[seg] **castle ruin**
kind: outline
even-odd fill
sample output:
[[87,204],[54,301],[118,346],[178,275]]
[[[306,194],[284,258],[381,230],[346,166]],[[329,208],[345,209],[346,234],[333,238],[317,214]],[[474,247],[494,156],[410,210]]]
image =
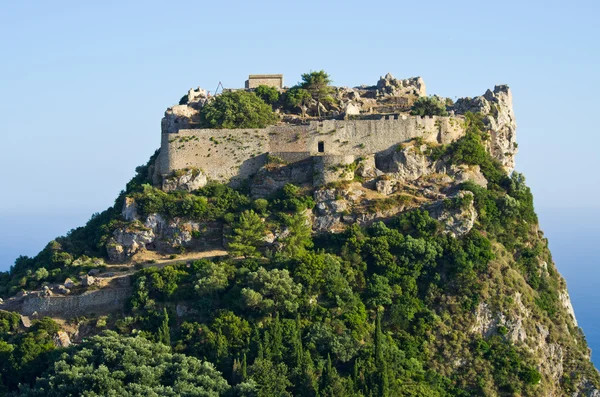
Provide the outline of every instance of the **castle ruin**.
[[[327,119],[296,119],[286,122],[285,114],[281,123],[261,129],[199,129],[198,116],[199,110],[208,99],[198,95],[199,90],[189,90],[193,100],[184,105],[177,105],[168,109],[162,122],[161,152],[155,166],[155,180],[158,185],[177,170],[199,169],[205,179],[235,185],[250,178],[271,162],[290,164],[313,162],[313,185],[317,186],[336,180],[328,171],[351,163],[358,159],[367,160],[376,167],[381,161],[395,152],[399,144],[415,139],[434,145],[451,143],[465,134],[463,113],[467,111],[478,111],[488,115],[487,122],[492,133],[490,149],[509,171],[514,167],[515,129],[511,95],[507,86],[498,86],[481,97],[460,99],[450,106],[449,116],[422,117],[410,115],[406,106],[425,94],[425,84],[421,78],[399,80],[388,74],[380,79],[376,87],[334,88],[339,107],[331,112]],[[275,80],[282,82],[282,75],[251,75],[246,84],[247,89],[269,82],[279,84]]]

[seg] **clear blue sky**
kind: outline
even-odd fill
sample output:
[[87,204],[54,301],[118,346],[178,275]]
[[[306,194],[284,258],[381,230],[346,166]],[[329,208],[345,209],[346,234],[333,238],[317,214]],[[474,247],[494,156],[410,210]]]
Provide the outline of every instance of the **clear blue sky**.
[[[513,91],[519,147],[517,169],[525,174],[534,194],[542,225],[557,225],[556,236],[580,233],[577,222],[557,223],[555,214],[568,214],[572,208],[585,208],[576,215],[594,214],[599,209],[600,131],[596,117],[600,106],[599,1],[417,1],[228,1],[189,1],[169,2],[143,1],[25,1],[3,1],[0,10],[0,167],[2,174],[0,201],[0,269],[6,269],[18,253],[34,254],[51,238],[85,222],[91,214],[108,207],[133,174],[136,166],[144,163],[159,145],[161,114],[191,87],[201,86],[213,91],[220,80],[227,87],[241,87],[249,73],[284,73],[287,85],[295,84],[303,72],[322,68],[329,72],[336,85],[374,84],[379,76],[391,71],[396,77],[423,76],[429,93],[453,97],[480,95],[496,84],[509,84]],[[585,233],[597,233],[586,245],[577,239],[568,247],[559,244],[566,262],[570,248],[578,252],[595,247],[600,233],[591,226]],[[586,268],[586,279],[600,281],[600,273]],[[578,263],[557,263],[569,275]],[[567,278],[572,290],[576,280]]]

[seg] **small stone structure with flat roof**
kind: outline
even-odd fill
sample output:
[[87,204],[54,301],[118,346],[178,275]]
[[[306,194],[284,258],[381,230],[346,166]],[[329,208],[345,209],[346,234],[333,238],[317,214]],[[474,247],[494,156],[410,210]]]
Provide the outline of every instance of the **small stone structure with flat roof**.
[[274,87],[278,89],[283,89],[283,74],[262,74],[260,75],[249,75],[248,79],[245,83],[245,88],[248,89],[256,88],[260,85],[264,85]]

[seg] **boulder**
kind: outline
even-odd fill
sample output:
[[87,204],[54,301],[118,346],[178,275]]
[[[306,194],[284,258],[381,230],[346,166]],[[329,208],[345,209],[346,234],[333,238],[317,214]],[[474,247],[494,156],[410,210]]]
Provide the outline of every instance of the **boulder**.
[[343,112],[344,117],[346,117],[360,114],[361,106],[352,102],[348,102],[344,107]]
[[206,185],[208,181],[207,176],[200,170],[193,168],[176,171],[173,175],[163,178],[162,185],[162,190],[169,192],[179,190],[190,192],[200,189]]
[[124,261],[126,258],[130,257],[148,244],[154,241],[155,235],[152,229],[145,227],[138,222],[135,222],[126,227],[116,229],[113,233],[113,237],[110,238],[106,246],[107,252],[110,260],[118,262]]
[[70,293],[70,289],[69,289],[63,285],[59,285],[55,287],[53,289],[55,293],[63,295],[67,295]]
[[93,276],[85,275],[81,277],[81,282],[82,286],[87,287],[89,287],[95,284],[96,283],[96,279]]
[[470,181],[482,187],[487,188],[487,180],[481,171],[479,165],[472,166],[462,165],[450,167],[449,173],[453,176],[456,183],[462,183],[468,181]]
[[389,195],[393,193],[397,190],[396,185],[397,187],[397,181],[393,180],[385,179],[381,179],[383,180],[378,180],[376,183],[376,190],[380,193],[384,195]]
[[62,330],[57,332],[53,338],[54,343],[56,347],[62,348],[66,348],[70,346],[71,342],[68,334]]
[[188,105],[176,105],[167,109],[161,122],[161,127],[162,133],[175,133],[179,131],[179,129],[185,129],[190,128],[190,124],[199,121],[199,111]]
[[420,96],[426,96],[426,89],[424,81],[421,77],[415,77],[403,80],[397,79],[389,73],[385,77],[381,77],[377,84],[377,92],[378,96],[405,96],[409,95]]
[[100,273],[100,269],[92,269],[88,271],[88,275],[92,276],[96,276]]
[[355,175],[357,175],[364,179],[368,179],[367,180],[376,178],[382,172],[376,169],[375,156],[373,155],[369,155],[363,157],[358,163],[357,167],[355,171]]
[[75,285],[75,283],[69,278],[68,278],[64,281],[63,285],[65,288],[70,289],[74,287]]
[[122,211],[122,215],[125,220],[130,221],[138,220],[139,219],[137,211],[137,207],[136,203],[134,199],[126,196]]
[[472,192],[468,191],[460,191],[455,195],[447,199],[438,201],[428,208],[431,217],[441,222],[444,227],[444,232],[449,234],[454,237],[458,237],[466,234],[471,230],[474,225],[477,215],[473,202],[474,196]]
[[407,181],[414,181],[424,176],[435,172],[436,164],[429,159],[425,154],[427,150],[427,145],[422,145],[420,146],[411,146],[401,147],[392,154],[388,167],[389,172],[393,173],[397,179]]

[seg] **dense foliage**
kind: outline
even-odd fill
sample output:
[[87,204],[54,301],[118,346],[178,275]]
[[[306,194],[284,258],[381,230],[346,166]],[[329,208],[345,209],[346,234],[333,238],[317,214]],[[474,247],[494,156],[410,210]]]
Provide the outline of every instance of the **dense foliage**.
[[426,116],[448,116],[445,103],[442,102],[439,98],[434,96],[428,97],[421,97],[417,99],[414,103],[411,108],[410,115]]
[[[487,189],[468,181],[455,188],[474,193],[443,202],[446,208],[476,207],[478,216],[475,228],[460,238],[450,237],[425,209],[414,209],[366,227],[352,226],[343,232],[312,235],[307,213],[316,205],[309,190],[289,184],[270,198],[252,199],[246,192],[213,183],[194,192],[164,192],[149,185],[149,167],[141,167],[113,207],[121,209],[125,195],[135,198],[140,215],[159,213],[168,218],[179,217],[222,224],[230,256],[142,268],[132,276],[133,290],[126,312],[101,319],[78,319],[91,334],[113,329],[68,349],[57,349],[53,341],[59,325],[45,318],[24,329],[18,315],[0,312],[0,373],[3,391],[26,396],[56,395],[281,396],[539,396],[546,380],[533,349],[514,342],[506,323],[490,330],[485,336],[468,330],[482,304],[509,313],[519,302],[526,305],[531,318],[548,330],[547,340],[562,345],[569,356],[561,382],[562,392],[570,393],[583,375],[598,380],[585,358],[586,344],[579,330],[571,325],[559,301],[563,283],[552,264],[546,242],[539,233],[532,195],[521,174],[508,175],[485,149],[488,137],[480,114],[466,114],[467,135],[450,145],[431,148],[428,155],[454,165],[479,166],[488,182]],[[116,226],[127,224],[113,208],[56,241],[34,258],[20,258],[2,281],[5,291],[29,287],[98,265],[92,255],[102,256],[101,245]],[[403,196],[397,194],[388,205],[398,205]]]
[[202,125],[206,128],[264,128],[277,122],[279,118],[272,108],[253,92],[239,91],[225,92],[206,104],[200,111],[200,117]]
[[32,387],[22,387],[18,396],[35,396],[58,397],[83,395],[88,396],[173,396],[216,397],[221,395],[230,388],[227,383],[211,364],[185,355],[171,353],[170,348],[161,343],[153,343],[141,337],[122,337],[113,332],[107,332],[103,335],[94,337],[71,351],[63,353],[50,370],[44,373]]
[[255,94],[267,104],[272,105],[276,103],[279,99],[280,95],[279,91],[274,87],[264,85],[260,85],[254,90]]

